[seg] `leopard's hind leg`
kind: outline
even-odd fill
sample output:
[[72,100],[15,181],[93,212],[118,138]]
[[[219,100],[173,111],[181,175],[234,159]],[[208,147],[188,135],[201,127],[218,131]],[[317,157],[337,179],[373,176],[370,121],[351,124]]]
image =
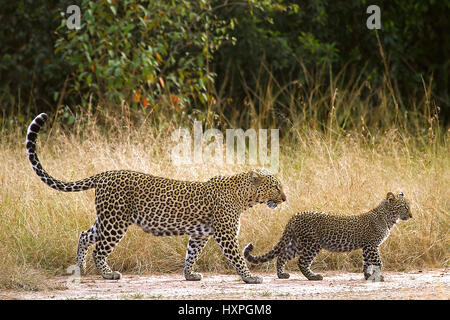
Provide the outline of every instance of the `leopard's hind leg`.
[[78,246],[77,251],[77,266],[80,270],[80,273],[84,273],[86,268],[86,257],[89,246],[98,241],[99,237],[99,225],[97,219],[93,225],[89,230],[84,231],[80,234]]
[[114,248],[120,241],[122,239],[131,223],[128,221],[121,220],[117,217],[116,219],[111,219],[103,221],[100,221],[101,228],[100,229],[99,238],[94,249],[93,254],[94,262],[96,267],[102,274],[103,278],[111,280],[117,280],[122,277],[121,273],[112,270],[107,263],[107,259],[114,249]]
[[285,264],[287,263],[288,259],[283,255],[279,255],[277,259],[276,267],[277,269],[277,274],[278,278],[283,279],[288,279],[290,276],[290,274],[286,272],[284,272]]
[[316,274],[311,271],[310,267],[314,259],[321,249],[320,245],[308,243],[308,244],[302,246],[298,261],[298,266],[303,275],[309,280],[322,280],[323,276],[319,274]]

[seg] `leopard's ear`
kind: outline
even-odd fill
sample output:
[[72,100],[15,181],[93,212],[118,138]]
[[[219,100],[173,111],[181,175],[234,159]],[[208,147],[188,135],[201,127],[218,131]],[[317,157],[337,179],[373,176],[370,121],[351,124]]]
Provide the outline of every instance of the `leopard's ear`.
[[258,185],[262,182],[263,178],[258,172],[254,171],[252,171],[251,174],[250,179],[253,184],[257,186]]
[[393,202],[397,200],[395,196],[392,192],[388,192],[386,198],[389,202]]

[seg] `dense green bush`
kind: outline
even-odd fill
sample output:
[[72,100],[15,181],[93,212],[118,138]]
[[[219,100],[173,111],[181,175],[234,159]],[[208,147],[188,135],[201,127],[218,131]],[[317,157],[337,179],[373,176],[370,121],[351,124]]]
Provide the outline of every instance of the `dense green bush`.
[[157,107],[159,99],[164,98],[181,105],[188,105],[193,101],[206,104],[208,100],[208,85],[212,85],[214,76],[210,70],[212,54],[218,47],[221,41],[227,37],[228,26],[225,21],[214,19],[211,15],[210,3],[206,1],[145,1],[129,0],[121,1],[104,0],[100,1],[82,1],[81,12],[83,12],[81,30],[67,30],[66,25],[66,17],[63,17],[59,31],[61,36],[56,43],[56,53],[61,53],[75,70],[72,91],[80,94],[85,102],[92,96],[95,102],[106,103],[110,106],[119,105],[124,101],[136,109],[140,107]]
[[[219,77],[217,83],[229,80],[228,94],[234,98],[242,100],[249,92],[257,92],[257,87],[263,87],[274,78],[280,88],[293,80],[305,85],[305,69],[312,74],[324,67],[330,71],[330,76],[334,75],[346,68],[348,76],[346,82],[354,81],[355,73],[368,81],[371,88],[377,87],[389,77],[401,107],[411,109],[415,101],[425,95],[422,77],[427,85],[432,77],[432,97],[441,108],[441,112],[449,119],[450,115],[449,85],[450,71],[450,46],[448,34],[445,30],[450,30],[449,20],[444,12],[449,12],[450,1],[421,0],[367,1],[354,0],[346,1],[311,0],[307,1],[273,1],[274,5],[262,7],[251,11],[247,6],[237,5],[228,5],[218,10],[218,14],[222,19],[233,17],[236,21],[236,27],[231,31],[231,35],[236,38],[236,46],[226,45],[217,52],[214,66]],[[368,5],[378,5],[381,10],[381,29],[378,34],[385,56],[386,67],[380,54],[380,50],[375,31],[367,29],[366,22],[369,16],[366,12]],[[246,87],[230,85],[236,81],[245,83]]]
[[[271,81],[277,83],[269,88],[279,92],[287,83],[298,83],[308,90],[306,71],[311,75],[324,70],[332,77],[342,70],[346,71],[342,82],[352,83],[357,75],[366,82],[368,88],[375,88],[389,81],[400,108],[411,111],[425,97],[424,82],[431,91],[426,99],[435,101],[447,123],[450,116],[449,89],[450,51],[448,33],[450,25],[445,13],[450,9],[450,1],[420,0],[363,1],[357,0],[344,1],[314,0],[302,1],[272,0],[222,1],[214,0],[192,1],[105,0],[93,1],[82,0],[72,1],[55,0],[43,2],[21,0],[1,3],[0,30],[0,105],[5,115],[20,115],[45,111],[55,111],[62,105],[84,108],[93,105],[104,109],[119,106],[124,102],[136,109],[143,110],[159,106],[162,98],[189,113],[193,106],[204,111],[215,101],[211,95],[221,102],[225,114],[240,111],[247,97],[268,86]],[[367,5],[380,5],[382,29],[377,32],[385,57],[380,56],[380,48],[375,31],[366,29]],[[80,30],[69,30],[65,25],[68,15],[65,10],[70,3],[80,5],[82,14]],[[288,99],[275,91],[278,100]]]

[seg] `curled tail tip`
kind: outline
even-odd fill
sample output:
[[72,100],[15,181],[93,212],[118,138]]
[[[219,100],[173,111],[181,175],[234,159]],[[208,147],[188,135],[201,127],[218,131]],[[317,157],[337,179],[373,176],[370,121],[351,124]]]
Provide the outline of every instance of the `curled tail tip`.
[[41,126],[48,120],[49,116],[46,113],[42,113],[37,116],[36,116],[32,122],[32,124],[38,124],[36,125]]
[[32,141],[36,140],[37,136],[38,133],[40,129],[48,119],[49,118],[47,114],[43,113],[42,113],[33,119],[33,120],[30,124],[27,131],[27,141]]
[[30,160],[31,161],[33,166],[36,165],[35,160],[37,161],[36,157],[34,156],[35,152],[36,142],[37,136],[41,128],[48,119],[49,118],[47,114],[45,113],[41,113],[33,119],[28,128],[26,136],[26,150],[29,157],[31,157]]

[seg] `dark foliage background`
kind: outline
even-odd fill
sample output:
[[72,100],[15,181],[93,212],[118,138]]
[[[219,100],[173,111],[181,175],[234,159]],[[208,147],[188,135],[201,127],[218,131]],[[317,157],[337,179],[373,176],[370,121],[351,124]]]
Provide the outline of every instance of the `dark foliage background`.
[[[153,110],[158,115],[158,107],[167,102],[178,105],[177,112],[200,115],[211,110],[211,106],[220,105],[220,112],[229,117],[236,112],[241,112],[248,98],[257,94],[259,88],[270,88],[277,97],[274,108],[281,105],[290,97],[283,94],[283,88],[294,83],[308,87],[307,74],[322,74],[313,85],[320,88],[323,80],[342,72],[342,84],[364,78],[367,89],[360,92],[361,96],[370,95],[370,90],[389,80],[399,109],[412,111],[417,100],[432,99],[439,108],[441,120],[447,125],[450,117],[449,93],[449,22],[450,2],[429,0],[349,1],[310,0],[302,1],[169,1],[107,1],[21,0],[0,2],[0,104],[4,118],[15,117],[20,121],[41,111],[54,112],[65,106],[75,113],[93,108],[97,111],[119,108],[125,103],[137,111]],[[381,7],[382,30],[378,30],[379,44],[376,32],[366,28],[367,7],[373,3]],[[81,6],[82,30],[68,30],[65,24],[67,18],[66,9],[71,3]],[[375,98],[370,100],[369,109],[380,102]],[[426,96],[424,84],[430,88],[430,96]]]

